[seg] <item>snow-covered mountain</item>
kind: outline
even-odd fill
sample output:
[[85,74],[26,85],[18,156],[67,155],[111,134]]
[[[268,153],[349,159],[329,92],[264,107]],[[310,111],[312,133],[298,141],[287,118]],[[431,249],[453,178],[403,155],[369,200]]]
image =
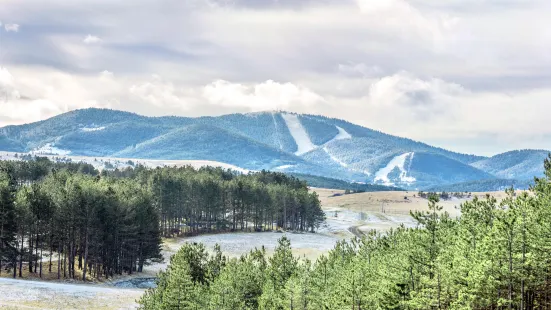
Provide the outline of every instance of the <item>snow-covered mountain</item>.
[[543,161],[549,155],[549,151],[541,150],[516,150],[497,155],[490,158],[484,159],[473,163],[472,166],[501,178],[506,179],[518,179],[523,180],[532,178],[535,176],[539,177],[543,176]]
[[527,179],[542,173],[544,159],[548,151],[517,151],[488,158],[479,156],[456,153],[419,142],[386,134],[344,121],[320,116],[295,114],[284,112],[268,112],[193,118],[181,117],[148,117],[126,112],[102,109],[87,109],[69,112],[44,121],[18,126],[0,127],[0,150],[17,152],[52,153],[88,156],[154,159],[209,160],[222,162],[250,170],[262,169],[322,176],[357,182],[396,186],[413,189],[423,189],[437,186],[493,179]]

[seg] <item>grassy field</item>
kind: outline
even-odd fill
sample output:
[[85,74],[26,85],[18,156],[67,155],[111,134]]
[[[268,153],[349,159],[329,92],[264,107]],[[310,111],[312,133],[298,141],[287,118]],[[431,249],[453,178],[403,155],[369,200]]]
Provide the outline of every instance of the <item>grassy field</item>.
[[[427,210],[428,203],[427,199],[418,197],[416,191],[374,192],[359,193],[344,195],[344,190],[339,190],[316,188],[311,189],[318,193],[323,208],[327,209],[336,207],[361,212],[383,212],[395,214],[409,214],[409,211],[416,210]],[[455,199],[439,201],[439,205],[443,206],[445,211],[447,211],[451,214],[460,214],[456,208],[463,202],[469,199]],[[477,192],[472,194],[472,198],[476,197],[483,198],[488,194],[493,196],[500,200],[506,196],[505,192]],[[341,196],[333,196],[336,194]]]
[[[379,192],[372,192],[349,194],[345,195],[345,190],[338,190],[318,188],[312,188],[311,190],[317,192],[327,217],[327,225],[331,226],[336,224],[342,227],[347,225],[357,228],[360,232],[364,232],[375,229],[383,231],[403,225],[407,227],[414,227],[416,224],[414,220],[410,215],[410,211],[423,211],[428,210],[428,200],[424,198],[420,198],[417,191]],[[459,208],[460,204],[470,200],[453,198],[453,199],[440,201],[439,205],[453,217],[459,216],[460,212]],[[483,198],[488,194],[493,196],[500,201],[507,195],[503,192],[478,192],[472,194],[471,200],[475,197]]]

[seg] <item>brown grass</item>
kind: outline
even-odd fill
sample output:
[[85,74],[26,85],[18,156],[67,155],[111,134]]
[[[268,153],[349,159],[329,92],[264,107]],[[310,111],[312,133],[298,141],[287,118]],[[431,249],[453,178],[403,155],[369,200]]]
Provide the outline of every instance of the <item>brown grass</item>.
[[[311,190],[318,193],[323,209],[328,210],[339,209],[343,209],[361,212],[378,212],[388,214],[408,215],[410,211],[419,211],[428,210],[428,200],[417,196],[418,191],[382,192],[374,192],[360,193],[344,195],[344,191],[340,190],[317,188]],[[454,199],[452,200],[440,201],[439,203],[444,209],[452,215],[459,215],[458,207],[464,202],[470,199]],[[489,194],[495,197],[499,201],[506,197],[505,192],[482,192],[478,193],[474,193],[471,199],[475,197],[482,198]],[[342,196],[332,196],[335,194],[342,194]]]

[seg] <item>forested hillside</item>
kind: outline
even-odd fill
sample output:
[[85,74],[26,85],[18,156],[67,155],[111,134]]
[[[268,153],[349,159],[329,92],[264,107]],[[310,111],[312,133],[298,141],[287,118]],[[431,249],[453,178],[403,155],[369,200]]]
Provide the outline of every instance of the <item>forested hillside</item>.
[[549,151],[541,150],[518,150],[500,154],[484,160],[478,161],[472,164],[475,167],[494,175],[499,178],[525,180],[530,179],[536,176],[540,177],[543,176],[543,171],[539,165],[549,154]]
[[539,150],[514,151],[494,156],[490,158],[454,152],[409,139],[390,135],[342,120],[316,115],[306,115],[278,111],[225,115],[214,117],[148,117],[126,112],[103,109],[85,109],[68,112],[43,121],[19,126],[0,127],[0,150],[37,155],[63,155],[168,160],[205,160],[216,161],[252,171],[265,170],[313,175],[340,179],[348,182],[365,183],[423,190],[438,186],[469,182],[476,185],[476,181],[495,179],[525,180],[543,173],[540,163],[547,155],[547,151]]
[[453,219],[439,207],[437,195],[429,198],[429,211],[412,213],[419,224],[416,228],[400,228],[383,233],[373,231],[361,239],[340,242],[330,253],[314,262],[293,256],[289,240],[283,236],[273,256],[268,257],[263,249],[258,249],[238,259],[225,258],[217,248],[210,256],[201,244],[187,244],[173,258],[167,271],[160,274],[157,288],[149,290],[140,301],[141,309],[348,309],[548,309],[551,302],[551,157],[545,161],[545,176],[536,180],[532,190],[518,195],[510,190],[506,199],[499,203],[492,197],[472,200],[461,205],[461,216]]
[[316,188],[336,189],[347,190],[351,192],[373,192],[382,191],[380,192],[389,191],[404,191],[401,188],[379,185],[356,183],[352,183],[341,180],[336,179],[317,176],[305,174],[293,173],[288,173],[288,174],[306,182],[310,186]]
[[527,190],[534,185],[534,180],[496,179],[487,179],[485,180],[475,181],[445,185],[438,186],[432,187],[427,189],[427,191],[444,191],[449,192],[453,191],[462,192],[480,192],[503,191],[507,189],[512,188],[519,190]]
[[0,270],[21,277],[25,271],[39,275],[55,272],[58,278],[106,278],[125,273],[139,272],[147,262],[161,258],[160,254],[161,236],[167,237],[231,231],[259,231],[274,230],[313,231],[325,220],[317,195],[309,192],[305,182],[279,173],[262,172],[245,175],[228,170],[207,167],[196,170],[191,167],[146,169],[142,166],[120,170],[98,172],[89,164],[54,163],[42,157],[29,161],[0,161]]

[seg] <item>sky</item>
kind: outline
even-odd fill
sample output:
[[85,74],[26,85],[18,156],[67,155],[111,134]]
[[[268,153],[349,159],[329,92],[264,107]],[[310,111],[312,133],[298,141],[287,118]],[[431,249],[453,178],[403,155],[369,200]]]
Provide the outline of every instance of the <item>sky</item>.
[[0,126],[28,123],[76,109],[92,107],[118,109],[151,116],[169,115],[190,116],[281,110],[340,118],[370,128],[464,153],[490,155],[514,149],[551,149],[551,18],[551,0],[179,0],[78,0],[0,0]]

